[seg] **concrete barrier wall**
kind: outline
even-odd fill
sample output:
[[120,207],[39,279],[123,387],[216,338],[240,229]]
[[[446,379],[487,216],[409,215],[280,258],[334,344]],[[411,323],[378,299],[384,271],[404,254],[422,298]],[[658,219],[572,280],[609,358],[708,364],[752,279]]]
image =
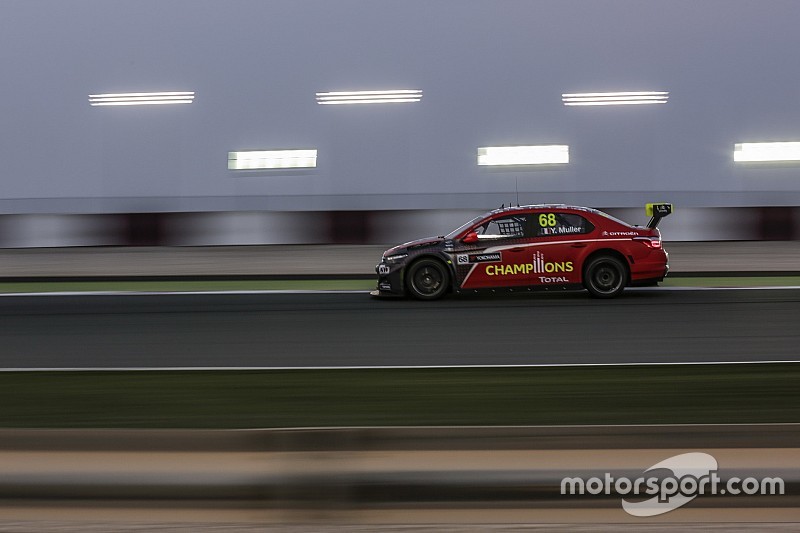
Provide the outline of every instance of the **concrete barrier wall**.
[[[445,234],[485,210],[444,209],[407,211],[311,211],[172,213],[142,213],[94,215],[0,215],[0,247],[7,248],[90,246],[157,246],[200,246],[278,244],[381,244],[402,242],[426,236]],[[674,215],[664,220],[660,225],[665,241],[788,240],[800,239],[800,208],[678,208]],[[643,208],[609,208],[607,212],[630,223],[644,225],[647,221]]]

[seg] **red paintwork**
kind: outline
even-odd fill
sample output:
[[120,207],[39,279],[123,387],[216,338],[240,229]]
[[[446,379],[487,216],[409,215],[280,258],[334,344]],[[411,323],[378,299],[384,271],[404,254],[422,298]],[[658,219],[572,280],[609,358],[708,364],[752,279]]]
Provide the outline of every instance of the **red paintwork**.
[[[662,280],[667,271],[668,256],[661,246],[659,230],[625,224],[594,210],[567,206],[532,206],[519,208],[508,208],[494,211],[485,218],[453,236],[454,248],[452,255],[456,273],[456,286],[462,289],[476,289],[497,287],[567,285],[582,283],[583,266],[587,258],[596,252],[614,250],[622,256],[630,271],[630,280],[632,284],[647,280]],[[595,227],[590,233],[544,236],[465,243],[462,239],[469,233],[489,220],[506,216],[512,213],[555,213],[579,214]],[[481,257],[487,262],[475,262],[474,254],[493,254],[495,256]],[[464,263],[464,254],[469,255],[469,263]]]

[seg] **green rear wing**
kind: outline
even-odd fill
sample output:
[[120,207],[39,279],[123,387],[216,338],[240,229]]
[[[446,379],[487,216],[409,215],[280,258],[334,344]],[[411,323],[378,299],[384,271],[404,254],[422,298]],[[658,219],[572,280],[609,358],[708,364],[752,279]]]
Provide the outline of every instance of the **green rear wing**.
[[645,207],[647,216],[652,217],[646,227],[653,229],[656,228],[661,219],[669,215],[673,212],[673,208],[672,204],[666,203],[648,203]]

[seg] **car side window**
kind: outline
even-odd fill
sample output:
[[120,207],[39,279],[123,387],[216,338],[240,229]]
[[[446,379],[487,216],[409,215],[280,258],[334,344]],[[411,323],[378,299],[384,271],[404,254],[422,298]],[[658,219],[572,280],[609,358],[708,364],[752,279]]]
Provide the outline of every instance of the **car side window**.
[[497,218],[489,221],[476,229],[479,239],[521,238],[530,237],[534,235],[534,229],[532,216],[528,214],[514,214]]
[[574,235],[587,234],[594,230],[594,226],[586,219],[580,215],[569,213],[546,212],[536,214],[534,218],[536,236],[543,237],[547,236]]

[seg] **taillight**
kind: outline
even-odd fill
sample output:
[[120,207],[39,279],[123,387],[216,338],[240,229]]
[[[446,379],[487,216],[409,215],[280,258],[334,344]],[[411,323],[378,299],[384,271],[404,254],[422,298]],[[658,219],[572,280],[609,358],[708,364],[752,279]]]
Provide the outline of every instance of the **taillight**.
[[661,249],[661,241],[659,237],[634,237],[633,240],[639,242],[652,249]]

